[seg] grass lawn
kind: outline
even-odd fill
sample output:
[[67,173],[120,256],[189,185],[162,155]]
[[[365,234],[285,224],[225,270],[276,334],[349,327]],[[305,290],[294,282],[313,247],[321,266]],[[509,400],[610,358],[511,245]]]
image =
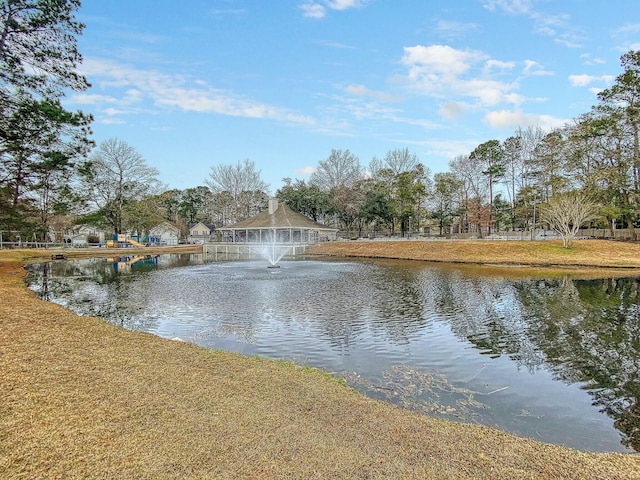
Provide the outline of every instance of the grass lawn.
[[411,241],[364,241],[353,241],[325,242],[312,246],[310,254],[323,255],[369,257],[408,259],[437,262],[548,267],[625,268],[633,269],[640,268],[640,244],[599,240],[576,241],[571,249],[563,249],[561,241],[505,241],[461,240],[447,241],[433,240]]

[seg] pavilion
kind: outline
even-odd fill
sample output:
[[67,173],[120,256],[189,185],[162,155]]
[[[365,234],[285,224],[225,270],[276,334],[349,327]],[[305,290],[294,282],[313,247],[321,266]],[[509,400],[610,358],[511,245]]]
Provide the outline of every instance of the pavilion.
[[221,227],[216,230],[222,234],[222,242],[238,242],[268,244],[313,244],[320,241],[335,240],[338,229],[328,227],[322,224],[315,222],[284,204],[279,204],[278,200],[274,198],[268,201],[268,209],[251,218],[226,227]]

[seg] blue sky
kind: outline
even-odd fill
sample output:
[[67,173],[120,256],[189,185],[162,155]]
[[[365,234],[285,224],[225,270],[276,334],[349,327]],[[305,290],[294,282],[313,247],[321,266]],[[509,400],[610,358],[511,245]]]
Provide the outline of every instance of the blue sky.
[[640,48],[640,8],[635,0],[184,0],[85,0],[77,16],[87,26],[78,43],[84,59],[81,69],[93,86],[88,91],[69,95],[66,105],[94,114],[94,140],[98,143],[112,137],[125,141],[143,155],[148,164],[159,169],[161,179],[168,187],[181,189],[203,185],[212,165],[237,163],[247,158],[254,162],[274,194],[284,176],[307,180],[319,161],[327,158],[332,149],[350,149],[366,167],[374,156],[381,158],[391,149],[408,148],[434,173],[448,170],[448,161],[491,139],[503,140],[521,127],[538,126],[546,130],[566,124],[595,105],[597,92],[609,86],[621,70],[620,55]]

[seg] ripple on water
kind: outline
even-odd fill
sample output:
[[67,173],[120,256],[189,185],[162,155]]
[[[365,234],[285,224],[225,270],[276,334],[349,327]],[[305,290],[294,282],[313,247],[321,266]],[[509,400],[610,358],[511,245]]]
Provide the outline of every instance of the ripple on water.
[[[590,371],[630,385],[637,372],[640,354],[633,344],[619,339],[631,339],[638,326],[638,309],[631,308],[635,283],[618,281],[615,287],[631,293],[606,295],[607,289],[596,284],[541,279],[517,281],[468,274],[454,268],[399,261],[342,261],[288,260],[280,263],[280,269],[268,269],[265,261],[201,263],[173,269],[163,260],[156,269],[128,273],[116,272],[105,262],[68,262],[64,270],[48,271],[45,289],[41,267],[32,267],[31,288],[83,314],[98,315],[119,326],[148,331],[170,338],[177,337],[205,346],[254,355],[291,360],[334,372],[365,393],[417,411],[453,419],[493,425],[515,433],[583,449],[625,451],[612,419],[633,424],[638,418],[626,416],[635,399],[620,386],[599,385],[587,378]],[[607,310],[607,322],[601,322],[603,304]],[[601,411],[604,405],[622,406],[617,409]]]

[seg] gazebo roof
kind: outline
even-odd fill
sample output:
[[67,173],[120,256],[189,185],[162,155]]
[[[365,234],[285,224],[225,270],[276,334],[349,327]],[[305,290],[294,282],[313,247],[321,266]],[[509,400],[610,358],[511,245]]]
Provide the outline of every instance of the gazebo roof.
[[285,204],[278,204],[278,201],[270,200],[270,209],[263,211],[253,217],[229,226],[217,228],[220,230],[257,229],[285,228],[289,228],[315,230],[337,230],[311,220],[307,217],[293,210]]

